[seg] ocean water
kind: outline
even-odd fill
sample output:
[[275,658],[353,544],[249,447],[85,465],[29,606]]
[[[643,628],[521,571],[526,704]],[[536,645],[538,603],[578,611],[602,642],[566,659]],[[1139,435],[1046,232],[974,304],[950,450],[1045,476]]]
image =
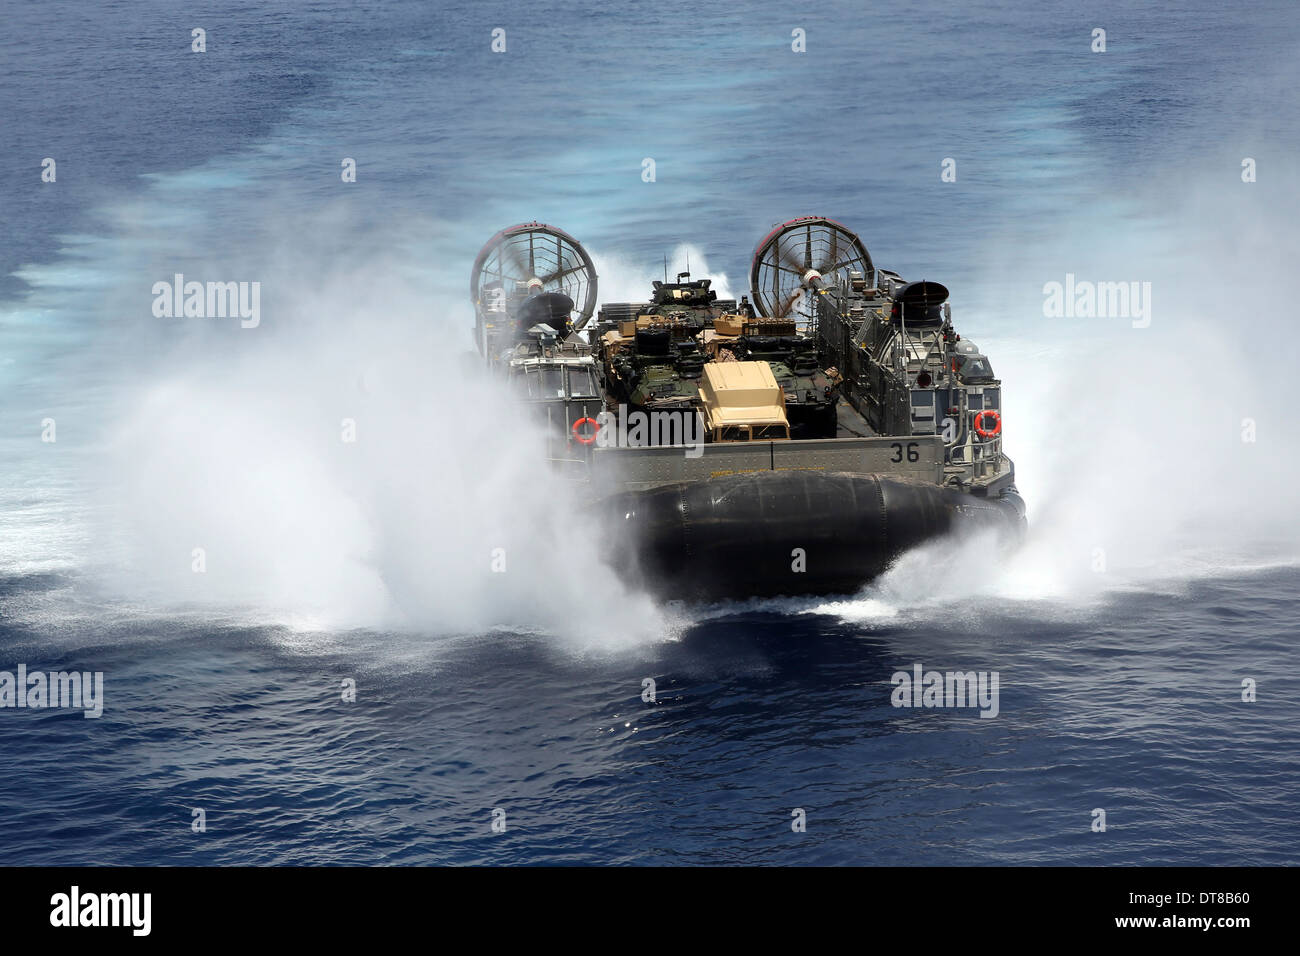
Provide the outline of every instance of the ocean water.
[[[319,2],[294,8],[247,3],[188,11],[163,3],[8,7],[0,70],[0,670],[103,672],[103,711],[0,708],[0,861],[9,864],[1294,864],[1298,839],[1300,526],[1289,398],[1298,358],[1287,289],[1300,246],[1300,122],[1294,94],[1300,15],[1290,2],[1220,5],[1018,3],[699,7]],[[854,595],[687,606],[656,603],[602,566],[583,493],[529,465],[538,437],[465,371],[472,319],[467,277],[479,245],[501,226],[536,218],[575,234],[596,258],[603,301],[636,300],[667,262],[742,294],[753,246],[774,223],[805,214],[828,215],[860,232],[877,265],[950,287],[957,330],[981,344],[1004,382],[1006,443],[1029,508],[1030,538],[1010,556],[977,539],[933,543]],[[260,321],[155,318],[152,286],[174,277],[260,283]],[[997,672],[998,710],[893,707],[894,674],[922,670]],[[1136,282],[1125,314],[1052,316],[1045,284]]]

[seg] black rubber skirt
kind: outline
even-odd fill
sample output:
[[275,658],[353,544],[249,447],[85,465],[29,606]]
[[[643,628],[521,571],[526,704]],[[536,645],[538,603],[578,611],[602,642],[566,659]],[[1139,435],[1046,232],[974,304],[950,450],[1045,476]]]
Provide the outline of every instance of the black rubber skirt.
[[890,476],[789,471],[765,471],[665,486],[642,492],[623,492],[603,500],[612,565],[663,596],[696,599],[852,592],[884,571],[897,556],[919,544],[964,528],[993,528],[1011,541],[1018,540],[1025,528],[1024,503],[1014,491],[992,500],[929,484]]

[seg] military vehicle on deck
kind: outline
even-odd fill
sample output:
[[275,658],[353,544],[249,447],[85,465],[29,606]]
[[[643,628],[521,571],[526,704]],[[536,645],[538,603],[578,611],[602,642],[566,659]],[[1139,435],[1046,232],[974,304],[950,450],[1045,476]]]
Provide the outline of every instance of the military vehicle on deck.
[[700,336],[722,316],[737,308],[735,300],[719,300],[709,278],[691,281],[689,272],[682,272],[674,282],[655,281],[650,302],[605,304],[600,310],[592,337],[600,350],[603,384],[611,404],[643,412],[693,409],[697,404],[698,385],[704,363],[709,360],[701,345]]
[[840,376],[833,367],[823,367],[816,340],[802,331],[787,317],[771,317],[752,315],[752,307],[748,313],[724,316],[700,336],[703,346],[711,360],[724,363],[733,361],[766,363],[782,391],[791,430],[791,437],[800,439],[834,437],[838,432],[836,408],[839,396]]
[[835,375],[819,368],[816,341],[801,333],[789,318],[757,316],[748,300],[718,299],[709,279],[690,280],[689,273],[680,273],[674,283],[656,281],[650,303],[617,303],[602,305],[595,328],[595,341],[600,352],[605,389],[612,402],[639,411],[698,409],[698,391],[705,362],[764,361],[783,390],[792,436],[798,438],[832,437],[836,434],[835,413],[838,385]]
[[710,362],[705,366],[699,398],[704,417],[707,440],[715,442],[740,442],[789,440],[791,432],[783,391],[767,362],[757,361]]

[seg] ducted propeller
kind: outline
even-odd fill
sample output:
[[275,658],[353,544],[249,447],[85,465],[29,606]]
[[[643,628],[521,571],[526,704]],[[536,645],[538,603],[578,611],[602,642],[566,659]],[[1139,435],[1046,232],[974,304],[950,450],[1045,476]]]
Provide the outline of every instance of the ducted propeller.
[[751,295],[755,307],[761,315],[779,317],[793,314],[804,295],[825,288],[829,284],[846,280],[849,272],[861,272],[869,285],[874,283],[875,271],[868,253],[858,236],[839,223],[823,217],[803,217],[778,225],[759,242],[753,258],[750,273]]
[[562,230],[539,222],[529,222],[503,229],[492,237],[479,252],[472,269],[471,292],[476,312],[476,340],[481,351],[486,340],[485,325],[494,324],[492,316],[500,313],[518,314],[524,300],[555,294],[567,299],[569,307],[561,322],[554,312],[560,300],[550,299],[545,318],[534,320],[563,329],[571,321],[574,329],[581,329],[594,314],[597,300],[597,277],[591,258],[578,241]]

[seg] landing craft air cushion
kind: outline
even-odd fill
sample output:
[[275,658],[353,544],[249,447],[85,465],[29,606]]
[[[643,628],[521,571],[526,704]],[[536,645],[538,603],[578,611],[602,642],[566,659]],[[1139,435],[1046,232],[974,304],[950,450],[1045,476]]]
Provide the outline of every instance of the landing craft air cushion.
[[[604,520],[610,560],[621,572],[670,597],[705,598],[852,592],[885,570],[904,550],[963,528],[989,528],[1014,541],[1025,528],[1024,505],[1014,486],[1014,466],[1002,449],[1001,386],[984,354],[954,331],[946,287],[876,269],[859,237],[833,219],[807,216],[778,225],[759,243],[751,264],[749,297],[719,301],[709,279],[655,282],[649,302],[605,304],[586,341],[581,334],[594,312],[596,276],[587,252],[563,231],[535,222],[501,231],[479,253],[473,277],[479,347],[489,365],[507,374],[520,397],[543,410],[561,450],[550,456],[587,485],[592,512]],[[686,416],[686,428],[644,428],[630,444],[627,417]]]

